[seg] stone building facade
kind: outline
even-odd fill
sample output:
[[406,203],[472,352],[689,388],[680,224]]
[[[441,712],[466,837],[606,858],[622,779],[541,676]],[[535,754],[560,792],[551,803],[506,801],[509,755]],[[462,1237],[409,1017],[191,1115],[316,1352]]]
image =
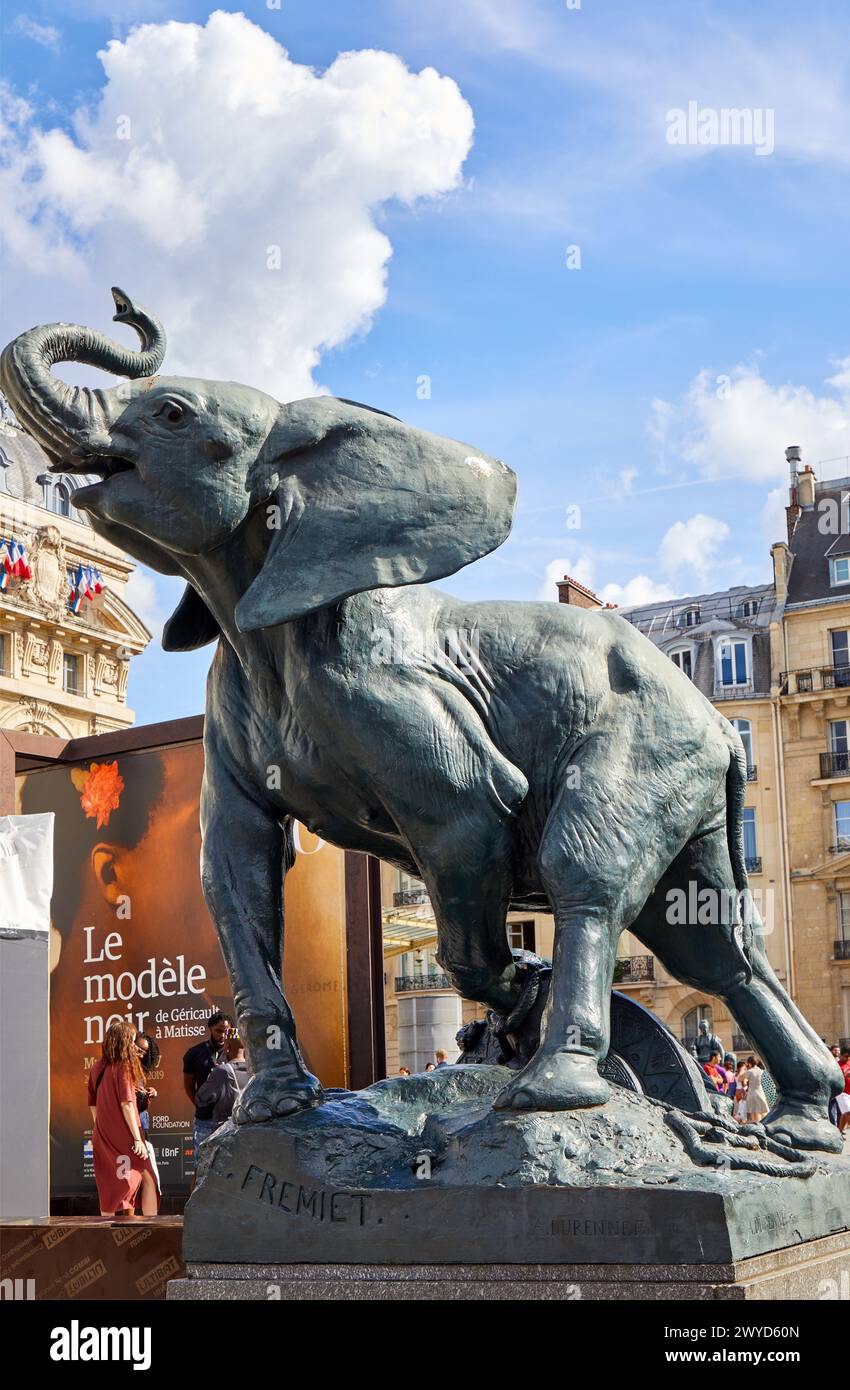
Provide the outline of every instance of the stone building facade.
[[[0,594],[0,729],[70,737],[99,733],[133,724],[134,714],[127,704],[128,664],[150,641],[149,631],[126,602],[125,591],[134,564],[125,554],[95,534],[84,514],[73,509],[73,491],[90,479],[49,473],[49,461],[37,443],[4,410],[0,424],[0,566],[12,540],[22,544],[30,578],[11,578]],[[72,581],[80,566],[99,571],[103,592],[82,601],[76,614],[69,603]]]
[[[792,985],[787,903],[787,867],[783,859],[782,820],[782,788],[779,771],[778,714],[774,686],[774,650],[780,621],[774,584],[735,587],[726,590],[632,608],[622,615],[651,639],[731,722],[741,735],[747,761],[744,825],[745,855],[750,886],[765,927],[767,952],[774,970],[787,990]],[[751,1046],[721,1001],[678,983],[665,972],[663,965],[627,932],[619,944],[618,987],[635,996],[682,1039],[694,1038],[701,1018],[707,1018],[725,1046],[736,1052]]]
[[775,546],[777,598],[783,612],[776,662],[788,847],[793,996],[818,1032],[832,1041],[837,1037],[850,1045],[850,724],[850,476],[819,482],[809,467],[796,471],[800,451],[789,449],[792,477],[788,514],[789,543]]

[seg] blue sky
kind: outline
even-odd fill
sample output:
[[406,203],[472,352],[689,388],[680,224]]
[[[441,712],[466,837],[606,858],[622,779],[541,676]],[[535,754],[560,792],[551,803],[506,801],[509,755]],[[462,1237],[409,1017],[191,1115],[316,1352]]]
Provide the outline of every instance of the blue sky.
[[[6,223],[3,341],[33,322],[61,318],[109,326],[108,286],[119,282],[157,311],[170,331],[172,369],[246,378],[284,398],[318,388],[362,400],[505,458],[521,478],[516,531],[503,549],[443,584],[464,597],[554,598],[553,574],[566,568],[614,601],[625,602],[767,580],[770,540],[781,540],[785,445],[796,442],[821,474],[850,472],[850,335],[847,311],[850,138],[849,24],[846,3],[616,3],[582,0],[579,10],[553,0],[290,0],[244,7],[244,20],[211,21],[207,5],[69,0],[6,7],[3,39],[10,133],[1,185],[16,213]],[[201,710],[207,654],[166,657],[155,642],[131,673],[129,701],[143,723]],[[669,112],[695,102],[702,113],[735,108],[773,122],[772,152],[759,154],[754,145],[671,145]],[[174,602],[172,582],[140,579],[135,595],[143,615],[156,625]],[[281,228],[287,283],[254,273],[248,263]],[[243,58],[250,121],[232,117],[229,57]],[[341,52],[396,54],[405,68],[362,58],[325,76]],[[112,127],[125,108],[134,117],[133,141],[118,149]],[[418,146],[397,138],[400,113],[421,125]],[[581,526],[567,526],[567,508],[579,504]],[[429,67],[451,84],[414,79]],[[567,247],[579,247],[580,267],[567,268]],[[291,84],[292,100],[276,101],[277,83]],[[113,40],[106,70],[98,55]]]

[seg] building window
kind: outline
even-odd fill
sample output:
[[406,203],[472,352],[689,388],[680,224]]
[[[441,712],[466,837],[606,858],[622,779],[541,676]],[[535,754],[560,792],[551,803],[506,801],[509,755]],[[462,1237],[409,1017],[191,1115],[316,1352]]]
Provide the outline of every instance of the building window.
[[62,483],[57,483],[52,490],[51,503],[51,510],[58,514],[66,517],[70,516],[70,493],[68,487]]
[[830,558],[830,584],[834,586],[850,583],[850,557],[845,557]]
[[744,618],[753,618],[757,616],[759,608],[759,600],[744,600],[741,606],[741,616]]
[[671,661],[690,679],[692,679],[692,655],[690,649],[680,649],[671,653]]
[[838,912],[839,940],[846,942],[850,942],[850,891],[840,890],[837,895],[838,899]]
[[693,627],[698,625],[700,621],[700,610],[698,606],[693,606],[682,611],[680,615],[680,625],[687,627]]
[[63,657],[63,688],[68,693],[75,694],[79,693],[78,684],[78,656],[66,652]]
[[752,732],[751,724],[749,720],[743,719],[732,719],[732,724],[740,736],[744,749],[748,771],[754,767]]
[[830,633],[834,684],[843,686],[850,683],[850,633],[846,630],[835,630]]
[[846,754],[848,751],[848,721],[844,720],[830,721],[829,727],[830,749],[832,752]]
[[756,813],[754,808],[744,808],[743,820],[744,856],[748,872],[759,872],[761,867],[758,853],[756,831]]
[[835,801],[834,808],[835,844],[836,849],[845,850],[850,849],[850,801]]
[[0,635],[0,675],[4,675],[8,674],[6,663],[6,659],[7,643],[5,635]]
[[508,922],[508,930],[509,944],[512,950],[523,950],[536,953],[535,932],[535,921]]
[[749,645],[745,642],[722,639],[717,646],[718,683],[724,687],[742,686],[747,684],[749,679],[747,650]]

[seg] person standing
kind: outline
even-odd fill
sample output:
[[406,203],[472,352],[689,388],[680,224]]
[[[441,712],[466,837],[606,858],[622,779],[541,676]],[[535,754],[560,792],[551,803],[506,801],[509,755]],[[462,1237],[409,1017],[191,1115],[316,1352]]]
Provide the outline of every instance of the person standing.
[[250,1076],[243,1043],[237,1032],[233,1032],[228,1039],[226,1047],[227,1057],[232,1069],[240,1094],[245,1087]]
[[136,1046],[136,1030],[128,1021],[112,1023],[105,1033],[101,1059],[90,1069],[88,1077],[88,1101],[93,1121],[93,1160],[101,1215],[135,1219],[137,1202],[141,1202],[143,1216],[156,1216],[159,1209],[159,1187],[142,1132],[136,1097],[136,1091],[145,1087]]
[[762,1087],[764,1075],[764,1070],[759,1059],[751,1056],[747,1060],[746,1123],[760,1123],[765,1117],[769,1108],[767,1097]]
[[218,1127],[213,1117],[214,1103],[196,1103],[196,1097],[199,1089],[207,1079],[214,1066],[221,1064],[226,1059],[226,1043],[234,1023],[229,1016],[219,1011],[212,1014],[207,1021],[209,1037],[186,1052],[183,1059],[184,1091],[195,1108],[193,1124],[193,1142],[195,1167],[198,1163],[200,1146]]
[[158,1093],[155,1087],[148,1084],[149,1074],[158,1068],[161,1056],[159,1045],[152,1036],[144,1033],[137,1033],[135,1044],[144,1079],[144,1083],[141,1089],[137,1090],[136,1097],[139,1111],[143,1137],[147,1138],[150,1126],[149,1100],[156,1098]]
[[736,1070],[733,1115],[737,1122],[742,1124],[746,1122],[747,1063],[741,1060]]
[[850,1127],[850,1048],[844,1047],[839,1053],[839,1065],[845,1080],[844,1091],[837,1096],[836,1101],[839,1112],[839,1133],[844,1134]]

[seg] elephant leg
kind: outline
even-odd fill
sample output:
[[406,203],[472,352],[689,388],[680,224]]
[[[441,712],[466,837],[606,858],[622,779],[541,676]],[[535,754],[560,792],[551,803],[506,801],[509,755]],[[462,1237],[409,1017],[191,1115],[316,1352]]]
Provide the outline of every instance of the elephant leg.
[[282,987],[283,928],[283,877],[294,858],[290,826],[284,831],[279,821],[248,793],[242,780],[234,776],[225,758],[208,741],[201,804],[202,840],[202,885],[232,983],[238,1026],[250,1063],[252,1075],[235,1106],[233,1118],[238,1123],[260,1121],[320,1102],[322,1093],[319,1081],[306,1070],[298,1047],[294,1020]]
[[[770,1133],[798,1147],[841,1151],[840,1135],[828,1119],[828,1103],[844,1082],[828,1051],[785,992],[766,958],[764,927],[753,903],[749,905],[750,922],[742,922],[738,893],[733,880],[725,826],[715,826],[692,840],[668,871],[631,930],[677,980],[724,999],[743,1032],[750,1037],[778,1086],[779,1100],[764,1123]],[[680,908],[683,903],[697,904],[697,920],[682,922]]]
[[622,729],[593,737],[572,759],[578,772],[558,794],[546,824],[539,851],[539,867],[556,923],[552,984],[544,1017],[542,1042],[534,1058],[498,1096],[495,1107],[525,1110],[571,1109],[603,1104],[611,1092],[597,1065],[607,1054],[610,1038],[610,995],[619,936],[631,924],[665,869],[687,841],[700,816],[693,803],[713,797],[722,771],[715,768],[692,769],[682,764],[639,782],[630,749],[636,731],[625,724]]
[[508,941],[506,921],[511,884],[511,824],[496,816],[482,800],[473,808],[467,808],[465,816],[438,827],[418,827],[414,849],[435,914],[438,940],[437,960],[463,998],[479,1002],[496,1011],[509,1014],[517,1002],[520,990]]

